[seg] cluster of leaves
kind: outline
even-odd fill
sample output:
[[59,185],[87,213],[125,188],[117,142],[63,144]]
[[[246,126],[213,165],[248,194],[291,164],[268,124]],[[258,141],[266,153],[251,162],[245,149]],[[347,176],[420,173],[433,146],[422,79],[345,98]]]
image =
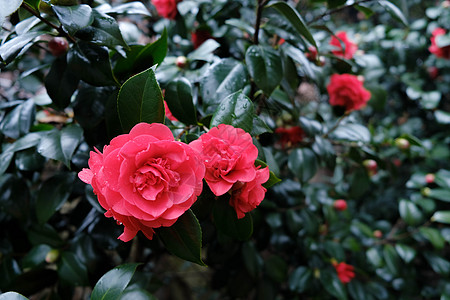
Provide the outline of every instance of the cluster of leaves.
[[[112,6],[101,1],[65,6],[63,2],[25,0],[1,33],[0,53],[2,72],[18,77],[2,94],[0,127],[2,142],[0,158],[0,292],[15,291],[27,296],[73,298],[76,293],[91,294],[91,299],[140,297],[147,300],[157,296],[185,299],[187,294],[194,298],[317,299],[398,299],[450,297],[450,263],[447,259],[450,239],[450,197],[449,104],[450,62],[430,55],[428,38],[435,27],[445,27],[449,11],[422,1],[413,1],[401,9],[389,1],[319,1],[187,1],[178,2],[176,20],[158,18],[152,3],[130,2]],[[104,217],[92,189],[79,181],[75,174],[86,165],[92,147],[100,149],[117,135],[128,131],[138,122],[165,122],[180,141],[191,142],[208,128],[225,122],[250,132],[259,150],[259,163],[269,165],[272,175],[268,186],[283,179],[269,190],[260,207],[239,221],[229,204],[205,190],[192,208],[172,227],[158,229],[152,242],[139,234],[130,244],[115,240],[122,228]],[[364,85],[373,93],[368,107],[359,112],[345,113],[328,105],[325,86],[332,73],[350,73],[364,76]],[[347,31],[358,43],[361,51],[351,59],[333,56],[327,43],[337,28]],[[283,145],[275,129],[300,125],[306,136],[300,143]],[[353,265],[357,276],[346,286],[340,281],[331,262],[335,260]],[[55,58],[48,50],[47,41],[58,34],[71,44],[66,53]],[[206,28],[213,36],[196,49],[189,38],[195,30]],[[333,208],[334,199],[346,199],[349,208],[341,213]],[[177,122],[165,119],[164,98]],[[365,167],[364,160],[376,161],[376,172]],[[167,248],[176,256],[209,268],[183,262],[168,254]],[[405,139],[410,147],[396,147],[395,139]],[[310,59],[311,46],[319,50],[316,58]],[[426,173],[434,173],[434,182],[425,181]]]

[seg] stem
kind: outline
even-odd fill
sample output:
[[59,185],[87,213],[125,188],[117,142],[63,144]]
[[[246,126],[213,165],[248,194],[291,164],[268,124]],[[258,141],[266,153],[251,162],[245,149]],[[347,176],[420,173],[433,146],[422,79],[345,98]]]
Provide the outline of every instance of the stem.
[[261,23],[261,19],[263,7],[266,5],[269,0],[257,0],[257,7],[256,16],[255,29],[253,41],[255,45],[258,45],[259,43],[259,30]]
[[350,115],[351,111],[346,111],[337,121],[335,125],[326,133],[323,136],[322,134],[322,138],[327,138],[340,124],[346,117]]
[[40,13],[35,10],[30,6],[27,3],[23,2],[22,5],[22,7],[36,17],[49,26],[57,30],[59,34],[66,37],[70,42],[75,43],[76,41],[75,39],[63,30],[61,26],[57,26],[41,16]]
[[343,10],[362,3],[376,1],[374,0],[358,0],[360,1],[356,1],[352,4],[348,5],[346,5],[329,10],[318,16],[317,16],[312,20],[308,22],[308,25],[317,21],[321,19],[326,16],[330,15]]

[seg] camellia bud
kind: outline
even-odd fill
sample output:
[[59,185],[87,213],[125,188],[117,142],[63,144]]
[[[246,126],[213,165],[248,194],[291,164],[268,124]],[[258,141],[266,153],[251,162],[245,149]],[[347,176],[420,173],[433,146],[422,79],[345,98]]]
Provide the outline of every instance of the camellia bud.
[[181,68],[185,68],[187,64],[187,58],[184,56],[179,56],[177,57],[175,62],[177,67]]
[[435,175],[430,173],[428,174],[426,174],[425,179],[426,183],[429,184],[434,183],[435,179]]
[[402,150],[406,150],[410,148],[410,144],[408,140],[404,138],[397,138],[396,140],[395,138],[395,143],[396,147]]
[[376,238],[380,238],[384,235],[383,234],[380,230],[376,230],[373,232],[373,236]]
[[347,208],[347,203],[346,201],[342,199],[339,199],[334,201],[333,206],[337,211],[345,211]]
[[59,250],[55,249],[51,249],[47,254],[45,258],[45,261],[48,263],[52,263],[56,262],[59,258],[60,254]]
[[64,38],[62,37],[55,37],[48,42],[48,46],[51,53],[55,56],[60,56],[66,53],[69,47],[68,41]]
[[421,194],[426,197],[428,197],[431,193],[431,189],[428,187],[426,187],[421,190]]
[[371,159],[366,159],[368,160],[364,160],[363,163],[364,166],[368,172],[371,177],[377,173],[377,163],[376,161]]

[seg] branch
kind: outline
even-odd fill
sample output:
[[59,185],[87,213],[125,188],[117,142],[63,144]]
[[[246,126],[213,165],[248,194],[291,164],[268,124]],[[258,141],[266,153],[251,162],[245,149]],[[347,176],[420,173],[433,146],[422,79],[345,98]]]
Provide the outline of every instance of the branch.
[[344,119],[352,112],[350,111],[346,111],[337,121],[335,125],[326,133],[322,135],[322,138],[326,138],[339,126],[343,119]]
[[315,17],[315,18],[308,22],[308,25],[317,21],[323,18],[324,17],[335,13],[362,3],[375,1],[377,0],[358,0],[360,1],[356,1],[352,4],[346,5],[332,9],[328,10],[322,14],[318,16]]
[[255,45],[259,44],[259,30],[261,22],[262,10],[269,0],[257,0],[257,4],[256,19],[255,25],[254,36],[253,41]]
[[22,7],[33,15],[52,28],[56,29],[57,30],[59,34],[66,37],[70,42],[75,43],[76,41],[75,39],[62,29],[62,27],[54,24],[49,21],[41,16],[40,13],[35,10],[30,6],[27,3],[23,2],[22,5]]

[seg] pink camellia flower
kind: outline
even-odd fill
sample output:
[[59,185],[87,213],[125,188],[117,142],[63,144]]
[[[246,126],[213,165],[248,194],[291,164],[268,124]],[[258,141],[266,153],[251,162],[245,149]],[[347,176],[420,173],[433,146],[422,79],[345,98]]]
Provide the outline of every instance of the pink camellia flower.
[[186,144],[174,140],[172,133],[168,127],[162,124],[151,124],[141,123],[134,126],[129,134],[120,135],[111,140],[110,145],[106,145],[103,149],[103,153],[97,150],[90,152],[89,169],[83,169],[78,175],[82,181],[92,185],[102,207],[107,210],[105,216],[114,218],[120,224],[124,224],[124,232],[118,237],[123,241],[130,241],[140,229],[148,239],[152,239],[154,228],[173,225],[179,217],[193,205],[202,190],[202,181],[205,171],[205,167],[201,162],[197,153]]
[[327,89],[329,96],[329,101],[331,105],[336,106],[344,106],[347,111],[358,110],[364,107],[371,97],[371,93],[363,87],[363,82],[359,80],[357,76],[349,74],[333,74],[330,78],[330,82],[327,87]]
[[214,38],[213,37],[208,29],[197,29],[197,30],[191,33],[191,40],[195,49],[196,49],[202,45],[206,40]]
[[174,20],[178,12],[177,7],[177,3],[181,1],[178,0],[152,0],[152,2],[156,9],[159,15],[165,18]]
[[238,219],[245,217],[245,213],[252,211],[254,209],[261,203],[265,196],[266,190],[262,185],[264,183],[268,180],[270,175],[269,168],[267,167],[263,169],[257,169],[255,179],[249,182],[241,182],[239,181],[234,184],[231,190],[231,197],[229,203],[235,210],[237,214]]
[[205,179],[212,192],[217,196],[222,195],[229,191],[236,182],[249,182],[255,179],[256,175],[256,170],[254,163],[258,155],[258,150],[252,141],[251,136],[242,129],[233,127],[232,125],[221,124],[213,128],[198,139],[189,144],[192,148],[200,153],[204,162],[206,169]]
[[358,45],[348,38],[346,32],[342,31],[341,31],[336,34],[336,36],[332,36],[332,37],[329,44],[339,49],[333,50],[331,51],[334,55],[342,57],[346,59],[351,59],[358,49]]
[[343,262],[339,263],[335,262],[333,262],[333,266],[335,267],[337,274],[341,282],[344,284],[348,283],[355,277],[354,268],[352,265],[347,264]]
[[448,59],[450,59],[450,45],[441,48],[437,46],[436,42],[436,38],[441,35],[445,35],[446,34],[446,30],[438,27],[439,28],[434,29],[432,33],[432,37],[430,38],[431,44],[431,45],[428,49],[431,53],[438,57]]

